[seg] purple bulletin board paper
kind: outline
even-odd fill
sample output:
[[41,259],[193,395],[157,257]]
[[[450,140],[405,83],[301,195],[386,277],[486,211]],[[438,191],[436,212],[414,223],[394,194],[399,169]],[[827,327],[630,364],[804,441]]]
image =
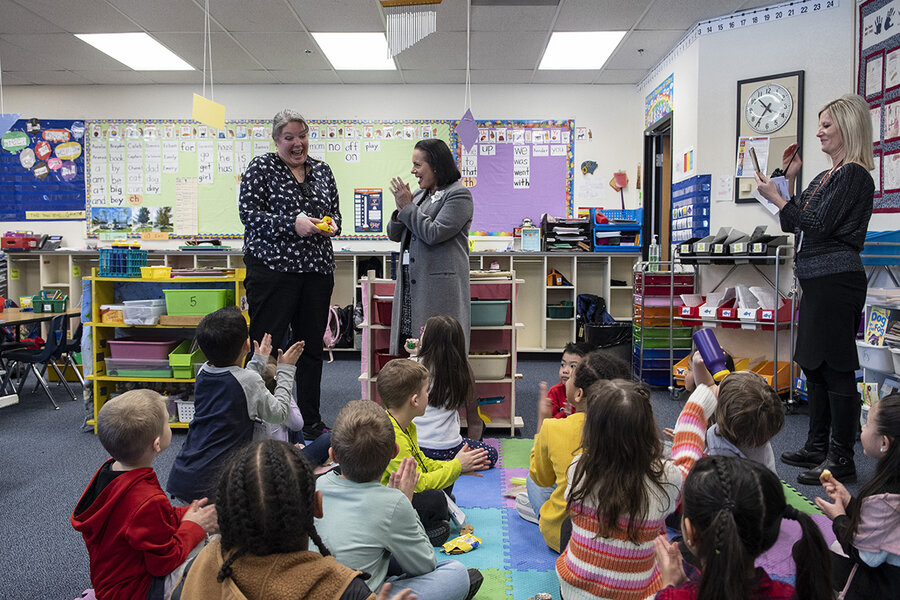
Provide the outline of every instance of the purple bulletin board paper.
[[[477,174],[472,185],[471,178],[464,178],[463,182],[469,186],[474,199],[474,213],[471,232],[512,232],[514,228],[519,227],[524,217],[529,217],[535,222],[540,222],[541,215],[545,213],[555,216],[570,216],[572,208],[574,141],[573,120],[549,121],[477,121],[479,129],[510,130],[526,129],[526,140],[524,144],[529,150],[530,167],[529,188],[514,188],[514,148],[522,145],[513,143],[512,133],[506,136],[507,142],[488,142],[495,147],[495,154],[491,156],[481,154],[481,147],[484,142],[479,141],[472,150],[477,152]],[[529,130],[543,130],[547,139],[536,145],[548,147],[547,156],[534,156],[534,147]],[[565,146],[565,153],[555,156],[549,150],[549,146]],[[549,133],[553,130],[560,131],[560,139],[551,142]],[[462,151],[457,144],[457,153]],[[567,141],[562,141],[563,135]]]

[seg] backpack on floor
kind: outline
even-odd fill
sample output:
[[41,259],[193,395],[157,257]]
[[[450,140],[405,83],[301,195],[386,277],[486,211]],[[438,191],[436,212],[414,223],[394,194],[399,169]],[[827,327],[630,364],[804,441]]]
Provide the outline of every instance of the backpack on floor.
[[341,325],[339,311],[342,309],[337,305],[331,305],[329,309],[327,322],[323,337],[323,348],[329,352],[329,363],[333,361],[333,351],[340,336],[341,332]]

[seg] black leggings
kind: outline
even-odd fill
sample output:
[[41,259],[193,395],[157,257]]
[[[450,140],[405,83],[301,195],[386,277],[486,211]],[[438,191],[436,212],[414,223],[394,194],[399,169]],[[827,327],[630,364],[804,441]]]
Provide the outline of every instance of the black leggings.
[[808,381],[825,387],[830,392],[847,396],[852,396],[857,394],[857,386],[855,372],[851,371],[846,372],[833,370],[827,363],[822,363],[818,368],[811,370],[803,369]]

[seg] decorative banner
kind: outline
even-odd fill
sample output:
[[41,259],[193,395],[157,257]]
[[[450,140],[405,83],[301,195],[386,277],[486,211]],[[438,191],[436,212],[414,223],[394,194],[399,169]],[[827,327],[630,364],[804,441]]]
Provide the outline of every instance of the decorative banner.
[[673,111],[674,78],[674,74],[670,74],[667,78],[648,94],[645,100],[645,128],[650,126]]
[[868,0],[859,5],[859,13],[858,56],[857,93],[868,101],[872,116],[873,130],[873,146],[877,149],[876,156],[878,163],[872,173],[876,186],[874,212],[900,212],[900,159],[900,112],[900,25],[900,0]]
[[83,121],[40,119],[18,119],[0,139],[0,214],[0,221],[53,220],[67,219],[80,220],[85,217],[85,177],[83,151],[84,125]]

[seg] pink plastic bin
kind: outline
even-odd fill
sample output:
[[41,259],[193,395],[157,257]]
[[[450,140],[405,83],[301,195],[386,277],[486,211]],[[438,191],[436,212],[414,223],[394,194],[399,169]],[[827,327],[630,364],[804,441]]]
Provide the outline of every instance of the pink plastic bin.
[[107,341],[111,358],[168,360],[168,355],[180,342],[180,340],[144,341],[126,337]]

